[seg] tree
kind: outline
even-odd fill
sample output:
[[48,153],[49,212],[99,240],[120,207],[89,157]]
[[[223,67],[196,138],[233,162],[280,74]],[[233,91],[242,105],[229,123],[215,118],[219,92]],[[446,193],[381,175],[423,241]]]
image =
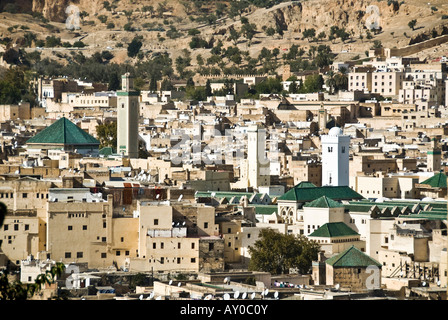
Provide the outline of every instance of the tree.
[[229,39],[234,43],[232,44],[237,45],[239,37],[240,37],[240,32],[238,32],[235,28],[231,27],[230,26],[229,33]]
[[305,29],[303,32],[303,37],[307,39],[309,40],[307,41],[311,41],[308,39],[312,38],[311,39],[315,37],[316,33],[316,30],[313,28],[309,29]]
[[100,142],[100,148],[109,147],[115,149],[117,144],[117,122],[115,121],[111,121],[98,125],[96,128],[97,135]]
[[212,91],[211,86],[210,79],[207,79],[205,89],[205,93],[207,97],[212,96]]
[[246,23],[242,25],[241,32],[249,42],[249,47],[256,32],[256,26],[254,23],[250,24],[251,23]]
[[272,229],[267,228],[260,231],[260,238],[256,241],[254,245],[249,247],[251,258],[249,264],[249,270],[269,272],[272,274],[285,274],[289,273],[290,269],[297,269],[302,274],[309,274],[312,263],[317,257],[320,247],[316,242],[308,240],[305,236],[301,235],[296,236],[294,235],[280,233]]
[[412,19],[414,20],[409,21],[408,25],[410,29],[411,28],[413,30],[415,30],[415,28],[417,21],[416,19]]
[[110,74],[109,79],[108,86],[108,90],[113,91],[119,90],[121,85],[120,83],[120,79],[117,73],[118,72],[114,72]]
[[137,37],[135,37],[128,46],[127,52],[129,57],[133,58],[134,57],[139,53],[141,46],[142,48],[142,43],[140,39]]

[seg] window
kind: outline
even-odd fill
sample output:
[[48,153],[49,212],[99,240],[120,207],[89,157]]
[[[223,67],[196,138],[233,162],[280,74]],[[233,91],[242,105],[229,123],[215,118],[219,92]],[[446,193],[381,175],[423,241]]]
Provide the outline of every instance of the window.
[[125,252],[126,257],[127,255],[128,257],[130,253],[127,249]]
[[101,258],[107,258],[107,253],[101,253]]
[[124,237],[121,237],[121,242],[124,242]]
[[181,249],[181,243],[179,241],[178,245],[178,249]]
[[27,198],[27,193],[22,193],[22,197],[25,198]]
[[345,153],[345,146],[342,146],[341,152],[344,153]]
[[120,256],[121,254],[121,253],[118,249],[116,252],[116,256]]
[[180,264],[181,262],[181,258],[177,258],[177,264]]
[[328,152],[333,152],[333,147],[328,147]]
[[161,257],[160,259],[160,263],[163,264],[164,264],[164,257]]
[[83,258],[83,252],[77,252],[77,258]]
[[210,251],[214,249],[214,243],[209,243],[209,251]]
[[27,231],[29,230],[29,225],[27,224],[26,223],[24,228],[26,232]]
[[190,259],[191,263],[195,263],[196,262],[196,258],[191,258],[191,261]]
[[14,224],[14,231],[18,231],[19,229],[19,225],[18,224]]
[[103,228],[106,228],[106,222],[103,222]]
[[154,219],[154,225],[158,225],[159,221],[158,219]]
[[153,243],[153,249],[156,249],[156,243]]
[[4,226],[4,231],[7,231],[8,230],[8,226],[6,223]]
[[73,229],[73,227],[69,225],[68,227],[68,231],[74,230]]
[[191,243],[191,249],[194,249],[195,247],[195,243]]
[[87,225],[83,225],[83,230],[87,230]]
[[208,222],[205,222],[204,224],[204,228],[207,229],[208,227]]
[[71,258],[71,253],[69,252],[65,252],[65,258]]
[[106,242],[106,237],[102,237],[102,242]]

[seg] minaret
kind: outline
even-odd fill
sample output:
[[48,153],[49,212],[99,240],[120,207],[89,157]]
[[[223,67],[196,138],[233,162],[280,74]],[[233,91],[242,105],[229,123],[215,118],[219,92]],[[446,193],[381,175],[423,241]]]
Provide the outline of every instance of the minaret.
[[270,165],[269,161],[266,157],[265,152],[266,134],[266,130],[258,127],[259,126],[250,126],[247,131],[248,135],[248,148],[247,161],[248,175],[247,175],[250,187],[257,188],[260,186],[266,186],[270,185]]
[[439,172],[441,169],[441,150],[439,147],[438,142],[436,138],[432,138],[431,141],[431,147],[429,151],[427,153],[427,171],[430,172]]
[[319,110],[318,113],[318,118],[319,130],[322,131],[326,129],[327,122],[328,120],[327,111],[325,108],[323,103],[322,102]]
[[333,186],[349,186],[349,157],[350,135],[343,135],[342,129],[338,127],[334,127],[329,131],[328,135],[322,135],[321,139],[322,151],[322,186],[328,185]]
[[133,90],[133,79],[129,73],[127,73],[122,76],[122,90],[117,91],[117,152],[130,158],[138,158],[138,131],[139,109],[139,92]]

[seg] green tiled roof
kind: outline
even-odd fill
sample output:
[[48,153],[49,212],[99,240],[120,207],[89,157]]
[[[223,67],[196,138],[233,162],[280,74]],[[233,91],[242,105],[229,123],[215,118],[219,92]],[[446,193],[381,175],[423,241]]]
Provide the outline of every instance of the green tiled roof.
[[76,145],[98,145],[101,143],[99,141],[89,134],[64,117],[63,117],[28,140],[26,144],[53,144]]
[[381,267],[381,264],[377,261],[353,246],[352,246],[341,253],[326,260],[325,262],[330,265],[334,267],[366,267],[374,265],[374,266]]
[[324,196],[334,200],[347,200],[364,199],[364,197],[358,193],[347,186],[333,186],[311,187],[299,186],[297,185],[277,199],[280,201],[284,200],[288,201],[305,202],[309,202]]
[[325,196],[323,196],[304,205],[304,207],[323,208],[334,208],[343,207],[345,206],[340,203],[331,199],[324,195]]
[[325,237],[330,238],[334,237],[351,236],[359,235],[358,233],[348,226],[343,222],[336,222],[334,223],[327,223],[323,225],[308,236],[311,237]]
[[441,173],[436,174],[432,177],[420,183],[423,184],[430,185],[431,187],[436,188],[447,188],[447,176],[443,172],[439,172]]
[[278,211],[278,206],[276,205],[249,205],[249,207],[254,207],[255,209],[256,214],[267,215],[269,215]]

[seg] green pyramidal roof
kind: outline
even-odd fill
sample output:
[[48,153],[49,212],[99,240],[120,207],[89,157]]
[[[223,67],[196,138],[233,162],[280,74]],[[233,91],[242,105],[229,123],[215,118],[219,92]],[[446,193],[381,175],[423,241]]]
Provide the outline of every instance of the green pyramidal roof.
[[422,182],[420,183],[429,185],[434,188],[447,188],[447,176],[443,172],[439,172],[441,173],[436,174],[432,177]]
[[53,144],[76,145],[99,145],[99,141],[89,134],[64,117],[63,117],[28,140],[26,144]]
[[359,235],[359,234],[348,226],[343,222],[337,222],[333,223],[326,223],[309,235],[311,237],[327,237],[332,238],[330,237],[352,236]]
[[374,266],[381,267],[381,264],[377,261],[353,246],[352,246],[339,254],[330,258],[325,261],[328,265],[335,267],[365,267]]
[[315,200],[323,196],[335,200],[353,200],[355,199],[360,200],[365,198],[358,193],[347,186],[325,186],[317,187],[311,183],[309,184],[299,184],[295,186],[277,199],[281,201],[283,200],[290,201],[303,202],[307,202]]
[[311,202],[310,202],[303,206],[305,207],[324,208],[334,208],[343,207],[345,206],[340,203],[331,199],[324,195],[324,196],[321,197]]

